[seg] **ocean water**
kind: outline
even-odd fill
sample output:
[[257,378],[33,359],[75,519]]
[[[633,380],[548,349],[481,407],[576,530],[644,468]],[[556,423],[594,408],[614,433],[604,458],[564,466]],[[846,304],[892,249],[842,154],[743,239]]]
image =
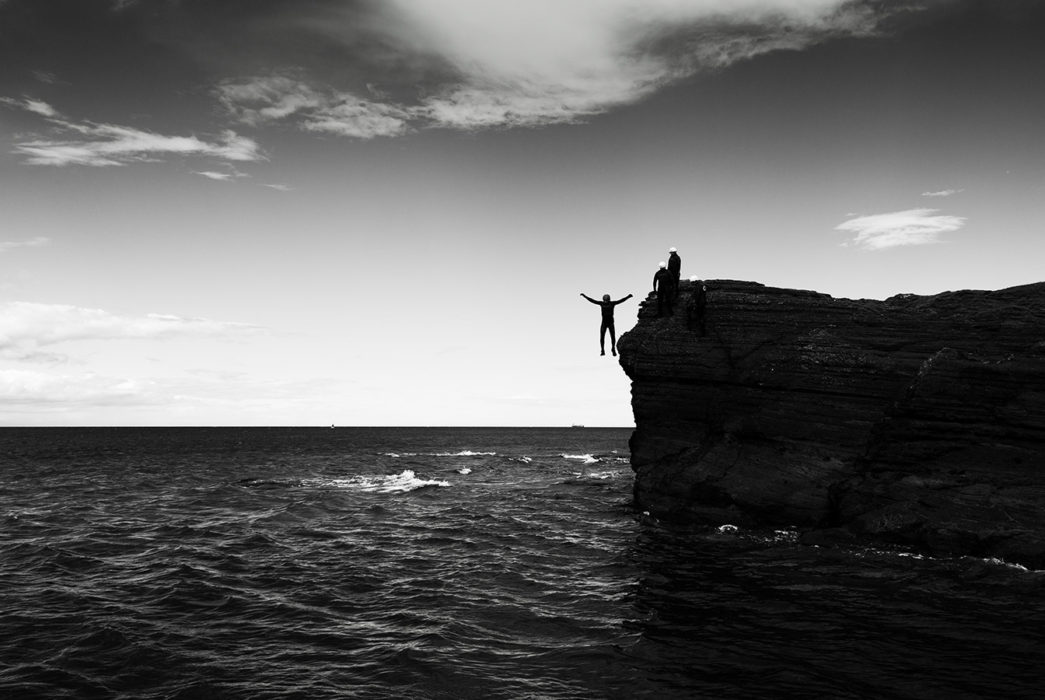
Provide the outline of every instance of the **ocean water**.
[[632,508],[626,429],[200,429],[3,429],[0,440],[0,698],[31,698],[1019,698],[1041,697],[1045,675],[1045,572],[973,558],[932,558],[901,550],[806,547],[792,530],[748,530],[731,527],[672,527]]

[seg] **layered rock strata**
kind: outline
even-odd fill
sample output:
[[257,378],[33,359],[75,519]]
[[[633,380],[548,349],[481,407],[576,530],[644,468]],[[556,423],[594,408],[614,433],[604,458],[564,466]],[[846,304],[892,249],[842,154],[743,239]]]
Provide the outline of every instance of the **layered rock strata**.
[[632,381],[632,400],[636,429],[631,440],[636,505],[664,519],[802,527],[808,542],[864,537],[920,546],[930,550],[1001,558],[1045,569],[1045,283],[994,291],[958,291],[929,296],[899,295],[882,301],[838,299],[811,291],[771,288],[750,281],[708,280],[703,335],[694,304],[696,286],[683,280],[674,314],[659,318],[652,294],[640,307],[638,324],[619,340],[620,364]]

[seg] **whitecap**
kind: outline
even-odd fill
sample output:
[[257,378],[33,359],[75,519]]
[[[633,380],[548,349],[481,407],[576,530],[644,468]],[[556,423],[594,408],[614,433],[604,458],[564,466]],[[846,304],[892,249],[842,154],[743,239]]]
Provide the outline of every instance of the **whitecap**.
[[445,452],[435,453],[429,453],[429,456],[447,457],[468,456],[495,456],[497,452],[477,452],[469,450],[462,450],[454,453]]
[[739,528],[735,525],[731,524],[723,524],[717,528],[717,532],[725,534],[726,533],[734,533],[738,532]]
[[589,478],[604,480],[612,478],[616,476],[616,472],[608,471],[603,471],[601,472],[592,472],[585,475]]
[[458,469],[457,472],[463,475],[470,474],[472,471],[472,469],[467,467],[463,467],[465,468]]
[[769,540],[776,542],[797,542],[799,538],[799,533],[795,530],[784,530],[778,529],[774,531],[774,536]]
[[576,455],[562,454],[560,456],[565,459],[578,460],[582,461],[586,464],[594,463],[600,461],[591,454]]
[[419,479],[413,470],[406,470],[398,474],[390,475],[358,476],[341,479],[333,479],[322,484],[340,488],[353,489],[366,492],[385,493],[406,492],[430,486],[443,487],[452,486],[447,481]]
[[1009,562],[999,558],[992,557],[984,560],[986,563],[997,566],[1001,566],[1023,572],[1030,572],[1029,568],[1023,565],[1013,562]]

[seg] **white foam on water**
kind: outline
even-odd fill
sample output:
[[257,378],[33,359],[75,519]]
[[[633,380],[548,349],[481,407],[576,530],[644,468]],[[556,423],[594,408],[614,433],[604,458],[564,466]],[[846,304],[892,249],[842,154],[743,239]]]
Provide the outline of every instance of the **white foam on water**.
[[723,524],[716,529],[720,533],[735,533],[739,530],[738,526],[731,524]]
[[586,464],[591,464],[600,461],[591,454],[576,455],[562,454],[560,456],[565,459],[578,460],[583,462]]
[[1032,571],[1027,567],[1014,562],[1009,562],[999,558],[992,557],[984,560],[986,563],[1012,569],[1019,571],[1028,572]]
[[776,529],[774,533],[773,537],[768,539],[773,542],[797,542],[799,538],[800,534],[797,530],[790,530]]
[[464,475],[468,474],[472,472],[472,469],[467,467],[463,467],[465,468],[458,469],[457,472],[463,475]]
[[455,452],[421,453],[413,452],[389,452],[381,453],[385,456],[393,458],[426,456],[424,457],[461,457],[484,456],[496,456],[497,452],[478,452],[470,450],[462,450]]
[[617,472],[607,471],[600,471],[602,472],[578,473],[577,474],[578,477],[583,477],[595,479],[604,480],[612,478],[617,475]]
[[318,482],[318,485],[331,486],[338,488],[353,489],[366,492],[385,493],[406,492],[431,486],[442,487],[450,487],[451,483],[444,481],[419,479],[413,470],[405,470],[398,474],[388,475],[359,476],[342,479],[335,479]]

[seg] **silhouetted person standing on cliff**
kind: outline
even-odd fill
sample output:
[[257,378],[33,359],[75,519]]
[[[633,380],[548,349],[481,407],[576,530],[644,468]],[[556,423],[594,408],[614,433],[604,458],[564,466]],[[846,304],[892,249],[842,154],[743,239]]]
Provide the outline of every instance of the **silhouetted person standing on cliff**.
[[590,302],[601,307],[602,317],[602,321],[600,329],[600,343],[601,355],[605,355],[605,348],[604,343],[607,330],[609,331],[611,339],[611,349],[612,355],[616,356],[615,343],[614,307],[632,297],[631,293],[625,297],[615,301],[611,301],[609,294],[604,294],[601,301],[596,300],[582,293],[580,295]]
[[668,271],[672,273],[674,280],[674,288],[672,300],[673,304],[677,300],[679,291],[679,285],[681,269],[681,259],[674,246],[668,249],[670,254],[667,264]]
[[707,289],[705,283],[694,276],[690,278],[691,286],[691,291],[689,299],[687,303],[687,328],[692,331],[697,331],[699,336],[703,337],[706,332],[705,322],[706,304],[706,295]]
[[664,310],[666,309],[669,316],[673,314],[673,304],[675,293],[675,279],[671,272],[667,270],[667,262],[659,262],[659,269],[655,275],[653,281],[653,290],[657,296],[657,315],[660,317],[665,315]]

